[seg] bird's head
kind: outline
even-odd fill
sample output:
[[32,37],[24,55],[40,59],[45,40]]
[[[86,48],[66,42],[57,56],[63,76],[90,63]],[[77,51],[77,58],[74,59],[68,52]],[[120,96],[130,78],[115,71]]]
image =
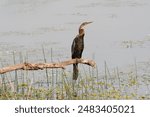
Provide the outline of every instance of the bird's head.
[[80,25],[79,29],[79,33],[80,35],[84,35],[84,27],[89,24],[93,22],[84,22]]
[[84,22],[80,25],[79,29],[82,29],[87,25],[93,22]]

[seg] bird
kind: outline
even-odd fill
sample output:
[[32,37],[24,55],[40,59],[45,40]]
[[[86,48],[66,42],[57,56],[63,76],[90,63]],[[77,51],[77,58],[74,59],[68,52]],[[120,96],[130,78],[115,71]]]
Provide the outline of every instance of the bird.
[[[79,59],[83,56],[82,55],[84,48],[84,41],[85,31],[84,30],[85,26],[93,22],[83,22],[79,27],[79,33],[74,39],[72,43],[71,50],[72,59]],[[75,80],[76,81],[78,77],[78,71],[79,73],[78,68],[78,63],[74,63],[76,64],[73,64],[73,80]]]

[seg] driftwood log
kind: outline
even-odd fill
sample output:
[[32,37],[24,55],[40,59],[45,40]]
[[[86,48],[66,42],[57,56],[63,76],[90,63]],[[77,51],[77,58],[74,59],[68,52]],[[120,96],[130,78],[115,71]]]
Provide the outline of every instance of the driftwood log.
[[96,64],[93,60],[83,59],[72,59],[70,60],[69,60],[57,63],[27,63],[27,62],[19,64],[9,66],[1,68],[0,70],[0,74],[1,74],[12,71],[17,70],[40,70],[38,69],[43,70],[45,68],[61,68],[63,69],[67,66],[75,63],[79,63],[86,64],[90,66],[95,67],[96,65]]

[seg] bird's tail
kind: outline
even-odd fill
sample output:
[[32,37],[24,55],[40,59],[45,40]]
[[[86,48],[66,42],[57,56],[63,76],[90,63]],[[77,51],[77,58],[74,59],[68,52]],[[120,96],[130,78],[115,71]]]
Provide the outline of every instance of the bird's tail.
[[78,76],[78,64],[73,64],[73,80],[77,80]]

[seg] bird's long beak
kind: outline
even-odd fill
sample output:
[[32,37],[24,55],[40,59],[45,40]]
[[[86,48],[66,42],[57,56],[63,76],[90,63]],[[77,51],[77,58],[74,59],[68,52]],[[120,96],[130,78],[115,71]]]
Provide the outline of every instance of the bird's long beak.
[[93,23],[92,20],[91,22],[87,22],[87,24]]

